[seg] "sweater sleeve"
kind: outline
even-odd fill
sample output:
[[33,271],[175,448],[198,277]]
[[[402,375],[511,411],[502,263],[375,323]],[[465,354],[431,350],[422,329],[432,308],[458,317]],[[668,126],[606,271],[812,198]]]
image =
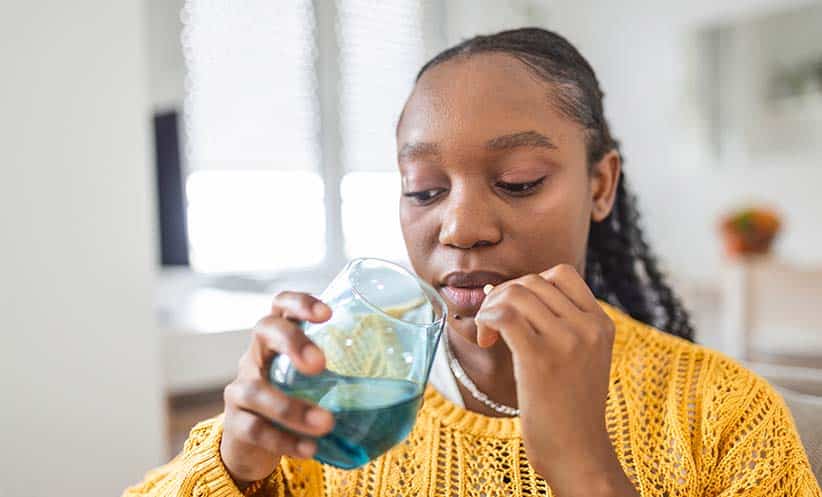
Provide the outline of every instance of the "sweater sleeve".
[[[222,415],[199,423],[192,429],[181,453],[167,464],[148,472],[142,482],[125,490],[122,497],[243,497],[243,493],[236,486],[222,462],[219,448],[222,435]],[[283,468],[278,467],[255,494],[257,496],[284,497]]]
[[812,471],[792,417],[782,398],[766,381],[737,365],[732,365],[725,370],[727,381],[724,385],[725,394],[712,397],[722,402],[709,402],[708,418],[702,421],[714,425],[715,443],[710,447],[715,463],[714,470],[710,471],[704,495],[723,497],[795,496],[808,497],[822,497],[822,493]]

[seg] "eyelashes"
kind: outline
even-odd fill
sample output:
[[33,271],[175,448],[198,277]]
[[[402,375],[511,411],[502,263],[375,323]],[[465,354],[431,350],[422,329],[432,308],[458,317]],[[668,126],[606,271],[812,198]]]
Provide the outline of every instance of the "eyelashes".
[[[495,186],[501,190],[507,195],[515,197],[522,197],[527,196],[535,192],[544,182],[547,177],[546,175],[536,180],[528,182],[516,183],[498,181]],[[443,194],[447,190],[443,188],[430,189],[403,193],[403,197],[408,198],[418,205],[426,205],[432,203]]]
[[521,196],[530,193],[542,184],[546,180],[546,175],[534,181],[521,183],[496,182],[496,186],[511,194]]
[[421,205],[425,205],[431,202],[443,192],[446,190],[438,187],[438,189],[421,190],[421,191],[403,193],[404,197],[412,199],[416,203]]

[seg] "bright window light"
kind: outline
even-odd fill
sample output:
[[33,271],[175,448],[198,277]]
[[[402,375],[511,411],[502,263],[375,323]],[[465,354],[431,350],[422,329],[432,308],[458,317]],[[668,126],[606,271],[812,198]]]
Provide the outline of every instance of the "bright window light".
[[191,173],[186,182],[188,225],[191,265],[196,271],[210,273],[268,271],[303,268],[320,264],[325,255],[325,221],[323,181],[317,173],[298,171],[227,171],[204,170]]
[[350,172],[344,176],[341,185],[343,235],[344,233],[346,255],[350,257],[369,256],[401,261],[407,261],[407,256],[400,226],[398,209],[400,194],[400,180],[398,172]]

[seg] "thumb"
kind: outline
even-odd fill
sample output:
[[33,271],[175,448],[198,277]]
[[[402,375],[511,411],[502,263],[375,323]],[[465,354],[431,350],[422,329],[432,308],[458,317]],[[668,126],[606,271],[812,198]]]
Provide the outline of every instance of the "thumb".
[[474,318],[477,331],[476,340],[478,345],[483,348],[488,348],[494,345],[500,337],[499,331],[485,324],[481,317]]
[[[499,332],[483,323],[481,319],[478,321],[475,317],[475,324],[477,328],[477,344],[483,348],[488,348],[494,345],[500,337]],[[487,284],[483,287],[483,291],[486,296],[494,289],[494,285]]]

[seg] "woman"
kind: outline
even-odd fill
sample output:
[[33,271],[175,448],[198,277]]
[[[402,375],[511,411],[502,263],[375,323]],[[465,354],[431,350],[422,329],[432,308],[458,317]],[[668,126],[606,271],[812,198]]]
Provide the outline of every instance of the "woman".
[[[314,437],[329,432],[334,421],[329,412],[286,396],[265,381],[266,365],[276,353],[288,354],[304,373],[317,373],[324,367],[324,355],[301,332],[298,321],[322,322],[330,317],[330,308],[307,294],[286,292],[275,297],[271,313],[258,323],[236,379],[225,391],[225,414],[195,426],[183,452],[171,463],[150,473],[143,483],[125,492],[129,496],[350,495],[555,495],[560,496],[821,495],[788,412],[781,398],[762,380],[726,358],[690,343],[693,333],[685,311],[664,280],[639,228],[635,200],[628,192],[619,149],[603,116],[602,95],[592,68],[566,39],[542,29],[521,29],[470,39],[438,55],[422,68],[397,125],[398,160],[402,178],[401,224],[413,269],[445,297],[451,316],[417,422],[407,441],[361,469],[347,472],[313,462],[315,442],[274,429],[271,420]],[[486,298],[482,289],[495,284]]]

